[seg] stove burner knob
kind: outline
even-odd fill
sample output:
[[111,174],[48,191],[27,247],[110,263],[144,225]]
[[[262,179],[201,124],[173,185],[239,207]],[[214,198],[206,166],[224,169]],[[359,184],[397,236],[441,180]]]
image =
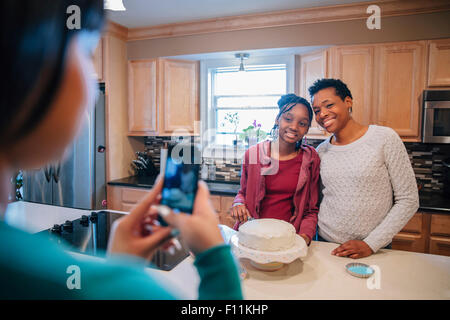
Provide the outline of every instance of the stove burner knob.
[[80,223],[81,225],[86,227],[89,226],[89,217],[85,215],[84,214],[81,218]]
[[62,230],[61,225],[56,224],[55,223],[53,227],[52,227],[50,231],[53,233],[61,233]]
[[98,220],[98,214],[96,212],[92,212],[91,217],[90,215],[90,220],[92,223],[96,223]]
[[67,220],[62,226],[62,230],[64,231],[71,232],[73,231],[73,223],[71,221]]

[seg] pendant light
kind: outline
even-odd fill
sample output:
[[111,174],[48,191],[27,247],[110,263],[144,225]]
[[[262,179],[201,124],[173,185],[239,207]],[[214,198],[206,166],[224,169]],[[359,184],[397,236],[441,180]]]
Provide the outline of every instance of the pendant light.
[[236,52],[235,57],[240,59],[240,63],[239,72],[244,72],[245,70],[243,61],[244,59],[248,59],[249,58],[249,54],[247,53],[237,53]]

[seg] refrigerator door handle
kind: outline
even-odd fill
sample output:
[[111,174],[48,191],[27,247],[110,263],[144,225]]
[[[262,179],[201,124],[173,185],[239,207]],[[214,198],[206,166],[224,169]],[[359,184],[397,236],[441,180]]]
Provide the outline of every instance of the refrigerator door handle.
[[52,172],[52,168],[51,166],[47,166],[43,169],[45,177],[47,182],[50,182],[51,180]]
[[59,182],[59,177],[60,173],[61,165],[59,162],[54,169],[53,176],[53,178],[56,184],[57,183]]

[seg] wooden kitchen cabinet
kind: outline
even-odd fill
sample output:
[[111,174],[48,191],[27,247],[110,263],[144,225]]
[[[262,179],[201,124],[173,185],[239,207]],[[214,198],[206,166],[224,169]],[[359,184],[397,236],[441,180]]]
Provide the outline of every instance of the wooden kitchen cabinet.
[[429,249],[429,253],[450,256],[450,214],[432,214],[431,217],[430,236]]
[[443,255],[450,256],[450,214],[425,212],[417,212],[399,233],[393,238],[392,245],[392,249]]
[[444,39],[440,40],[434,40],[428,41],[428,66],[427,87],[450,87],[450,39]]
[[[306,54],[299,56],[299,73],[298,77],[299,81],[299,95],[307,100],[311,103],[311,98],[307,89],[317,80],[328,76],[328,50],[321,50],[316,52]],[[317,123],[313,116],[313,121],[306,137],[313,139],[323,139],[330,135],[322,128]]]
[[99,82],[104,82],[104,56],[103,58],[104,52],[104,38],[101,38],[95,51],[93,57],[94,72],[95,72],[93,76]]
[[212,204],[214,208],[218,215],[220,224],[228,225],[231,229],[234,225],[235,221],[231,216],[229,212],[230,207],[231,208],[234,198],[234,197],[215,195],[211,195],[210,198]]
[[129,136],[168,136],[175,132],[179,135],[190,135],[199,134],[195,127],[195,122],[199,120],[199,63],[195,61],[168,59],[157,58],[159,59],[133,60],[128,62],[129,92]]
[[331,78],[339,79],[346,83],[351,92],[353,97],[352,116],[356,121],[364,125],[368,125],[373,123],[373,93],[374,71],[374,45],[357,45],[355,46],[339,46],[330,48],[330,55],[329,59],[330,75]]
[[128,121],[129,135],[150,135],[158,133],[157,118],[158,113],[157,106],[157,59],[150,59],[146,60],[128,61]]
[[150,189],[138,188],[127,187],[113,186],[107,185],[107,208],[111,210],[125,211],[128,212],[147,195]]
[[425,41],[413,41],[413,42],[378,44],[375,47],[375,73],[374,94],[374,111],[376,111],[375,117],[378,124],[392,128],[401,136],[404,141],[420,141],[421,104],[422,92],[425,87],[425,68],[426,64],[425,55]]
[[429,233],[426,227],[427,223],[426,219],[428,218],[426,213],[419,212],[414,215],[401,231],[393,238],[392,245],[392,249],[409,251],[416,252],[427,253],[427,242]]

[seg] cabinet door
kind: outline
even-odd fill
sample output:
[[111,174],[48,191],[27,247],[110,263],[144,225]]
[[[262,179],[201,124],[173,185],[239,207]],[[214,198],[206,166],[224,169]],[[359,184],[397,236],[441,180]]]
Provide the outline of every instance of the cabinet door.
[[429,53],[428,68],[428,73],[427,84],[429,87],[440,86],[450,86],[450,39],[445,39],[441,40],[437,40],[429,41],[428,46]]
[[[299,92],[300,96],[311,102],[311,98],[309,94],[308,89],[316,80],[327,77],[327,64],[328,50],[322,50],[320,51],[303,55],[300,58]],[[312,123],[307,135],[308,138],[315,138],[322,139],[326,138],[329,134],[324,129],[319,126],[313,117]]]
[[431,236],[430,239],[430,244],[429,253],[432,254],[436,254],[441,255],[450,256],[450,238],[448,237],[441,237]]
[[217,195],[211,195],[210,198],[211,203],[215,211],[219,214],[220,214],[221,210],[221,197]]
[[221,212],[219,215],[219,222],[232,228],[234,226],[235,222],[234,218],[231,217],[230,213],[230,209],[234,200],[234,197],[222,196],[221,197]]
[[423,253],[427,252],[427,233],[425,229],[426,227],[426,223],[424,220],[426,214],[418,212],[410,220],[396,236],[394,236],[392,243],[392,249],[397,250],[403,250],[408,251],[419,252]]
[[375,92],[375,110],[379,113],[375,116],[379,124],[393,128],[405,141],[420,141],[421,101],[421,95],[425,85],[425,44],[422,40],[416,42],[385,44],[376,45],[376,78],[377,80]]
[[128,97],[129,135],[153,135],[157,133],[157,81],[156,77],[157,71],[157,59],[151,59],[149,60],[141,60],[129,61],[128,65],[129,91]]
[[170,134],[177,130],[182,136],[184,131],[190,134],[199,134],[194,129],[194,122],[199,120],[199,103],[198,99],[199,79],[199,63],[195,61],[164,59],[160,59],[161,74],[161,99],[160,104],[161,110],[160,114],[161,126],[160,134]]
[[431,221],[430,234],[433,236],[441,236],[450,237],[450,215],[446,214],[432,214],[431,217]]
[[104,49],[103,51],[104,44],[104,40],[102,37],[99,41],[98,45],[94,53],[93,60],[93,62],[95,74],[94,76],[97,81],[102,82],[104,81],[104,71],[103,62],[104,60],[103,55]]
[[372,100],[374,73],[374,46],[370,45],[368,46],[350,46],[334,47],[330,49],[330,74],[332,78],[339,79],[346,83],[351,92],[353,97],[352,116],[356,121],[364,125],[368,125],[373,122],[371,113],[373,109],[372,104]]

